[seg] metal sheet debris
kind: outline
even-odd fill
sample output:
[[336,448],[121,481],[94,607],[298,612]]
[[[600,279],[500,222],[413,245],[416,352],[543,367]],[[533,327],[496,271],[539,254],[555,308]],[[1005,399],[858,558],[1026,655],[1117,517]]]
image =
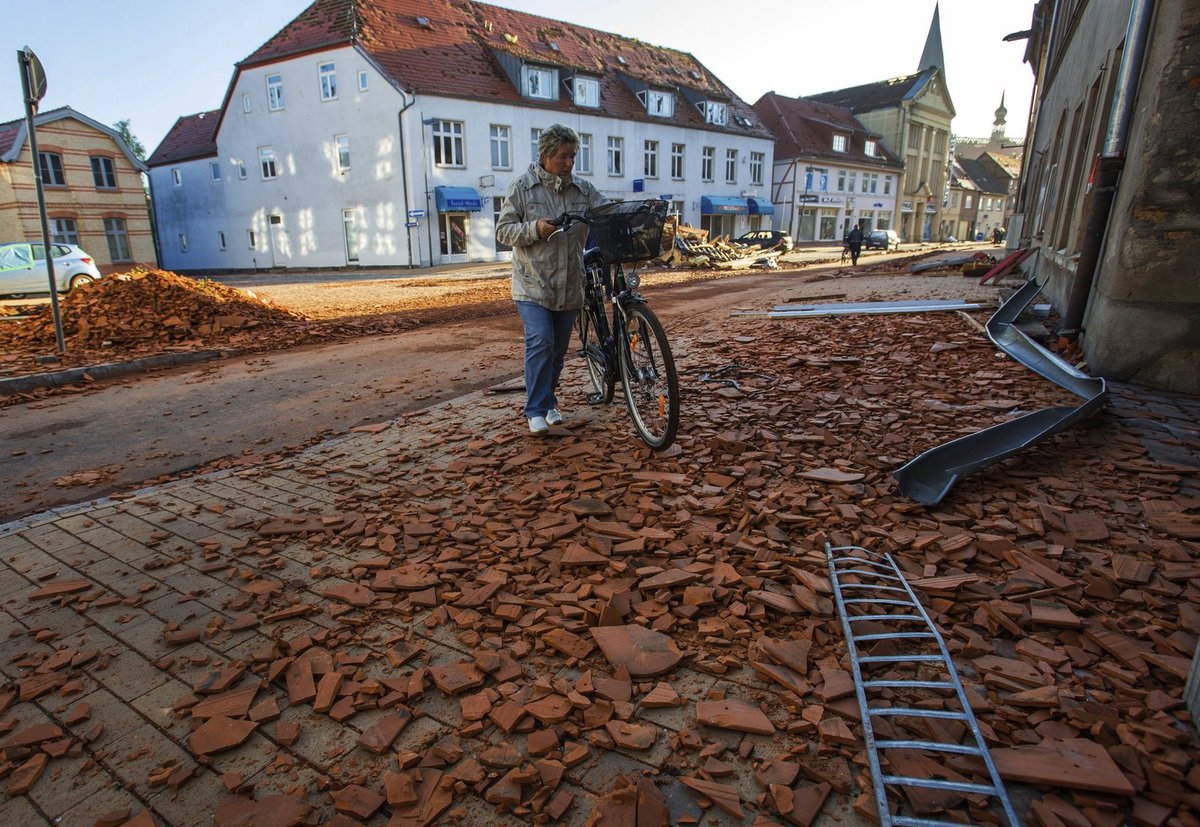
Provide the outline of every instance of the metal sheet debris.
[[881,302],[855,302],[820,304],[793,304],[777,305],[770,311],[732,311],[730,316],[764,316],[770,319],[849,315],[893,314],[961,310],[983,310],[983,305],[962,300],[932,300]]
[[1032,340],[1014,324],[1015,320],[1040,292],[1041,285],[1031,278],[1000,307],[986,325],[989,338],[1007,354],[1034,372],[1082,398],[1084,403],[1076,407],[1053,407],[1034,412],[970,435],[939,445],[920,454],[893,473],[903,493],[925,506],[939,503],[959,480],[1047,438],[1099,410],[1108,396],[1105,379],[1089,377]]

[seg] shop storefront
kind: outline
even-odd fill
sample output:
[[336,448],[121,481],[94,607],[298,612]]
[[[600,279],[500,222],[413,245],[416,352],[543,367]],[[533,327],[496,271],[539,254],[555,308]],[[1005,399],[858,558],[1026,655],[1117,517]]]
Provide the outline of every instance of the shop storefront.
[[438,225],[438,240],[441,263],[453,263],[469,261],[469,241],[471,237],[470,214],[482,211],[483,199],[473,187],[463,187],[437,186],[434,191]]
[[765,199],[756,197],[747,197],[747,201],[749,217],[749,230],[754,231],[762,229],[770,229],[772,225],[772,217],[775,212],[775,207],[771,202]]
[[721,236],[735,237],[740,234],[738,230],[738,215],[749,215],[749,205],[746,198],[729,196],[702,196],[701,201],[701,228],[708,231],[709,239]]

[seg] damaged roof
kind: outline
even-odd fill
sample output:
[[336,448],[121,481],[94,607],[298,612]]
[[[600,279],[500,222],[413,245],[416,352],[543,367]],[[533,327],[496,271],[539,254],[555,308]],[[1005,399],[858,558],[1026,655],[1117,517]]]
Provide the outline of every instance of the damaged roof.
[[1008,194],[1010,181],[997,177],[989,167],[976,159],[959,158],[957,163],[982,192],[989,193]]
[[153,167],[205,157],[215,156],[217,152],[215,133],[220,110],[212,110],[178,118],[147,162],[147,166]]
[[[805,98],[793,98],[780,95],[772,91],[765,94],[753,105],[764,124],[776,135],[776,160],[802,157],[899,169],[903,166],[881,143],[881,136],[866,127],[847,108]],[[833,137],[836,133],[846,135],[848,139],[847,152],[833,151]],[[865,154],[865,143],[868,139],[876,142],[874,155]]]
[[941,71],[935,67],[930,67],[914,74],[808,96],[812,100],[844,107],[857,114],[898,106],[904,101],[913,98]]

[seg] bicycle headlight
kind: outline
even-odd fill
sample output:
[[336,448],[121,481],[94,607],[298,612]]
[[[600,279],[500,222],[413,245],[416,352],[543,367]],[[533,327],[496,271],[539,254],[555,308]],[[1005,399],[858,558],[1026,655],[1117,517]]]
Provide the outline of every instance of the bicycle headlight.
[[625,275],[626,286],[631,290],[637,290],[640,285],[640,275],[636,272],[630,272]]

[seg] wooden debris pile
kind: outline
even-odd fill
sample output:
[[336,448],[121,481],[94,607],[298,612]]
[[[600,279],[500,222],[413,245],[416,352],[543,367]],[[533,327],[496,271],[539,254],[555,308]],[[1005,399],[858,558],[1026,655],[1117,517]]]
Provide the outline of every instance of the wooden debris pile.
[[[494,425],[452,417],[369,432],[371,450],[349,455],[347,444],[198,485],[178,508],[192,538],[211,525],[213,536],[189,541],[170,532],[178,518],[156,499],[133,502],[144,518],[167,527],[142,539],[152,552],[137,563],[147,576],[214,584],[187,619],[163,623],[158,667],[191,689],[171,705],[191,761],[162,766],[153,783],[189,785],[199,773],[218,773],[228,795],[217,811],[217,825],[389,818],[394,825],[459,824],[478,805],[536,823],[699,823],[713,807],[734,823],[812,825],[835,797],[872,812],[854,688],[826,571],[824,544],[866,546],[894,554],[947,638],[992,751],[1009,782],[1036,784],[1025,796],[1039,824],[1181,824],[1200,807],[1200,745],[1180,699],[1200,620],[1200,520],[1195,471],[1157,462],[1116,421],[1059,436],[1054,474],[1026,459],[974,477],[932,513],[899,495],[889,471],[921,448],[1059,398],[1014,362],[996,362],[991,346],[955,316],[887,317],[772,322],[722,319],[678,349],[689,414],[677,447],[657,455],[633,444],[627,419],[615,409],[553,439],[530,441],[510,426],[511,399],[472,400],[496,409]],[[28,649],[12,660],[22,673],[13,691],[54,711],[73,677],[79,646],[38,632],[31,614]],[[135,612],[157,586],[125,595],[66,577],[30,596],[114,628],[112,611]],[[267,517],[244,502],[256,480],[296,496],[319,489],[321,506]],[[887,757],[893,770],[977,781],[978,766],[917,755]],[[972,797],[940,793],[909,803],[924,813],[980,820]],[[13,771],[63,737],[82,738],[54,713],[55,733],[2,756]],[[247,778],[221,761],[266,747],[269,771]],[[916,738],[945,723],[932,718],[893,727],[889,735]],[[737,378],[719,386],[692,380],[697,371]]]
[[[252,294],[208,280],[198,280],[161,270],[140,269],[108,277],[73,291],[59,301],[66,340],[71,349],[88,349],[111,346],[121,348],[152,344],[210,343],[227,341],[245,331],[268,327],[284,327],[303,321],[303,317]],[[55,330],[50,306],[39,307],[28,319],[0,325],[0,347],[54,346]]]
[[669,266],[673,266],[727,270],[746,269],[755,266],[774,267],[776,259],[784,252],[780,249],[764,250],[756,245],[740,245],[732,242],[724,236],[709,240],[708,231],[678,224],[674,233],[674,243],[669,249],[664,245],[664,254],[657,261]]

